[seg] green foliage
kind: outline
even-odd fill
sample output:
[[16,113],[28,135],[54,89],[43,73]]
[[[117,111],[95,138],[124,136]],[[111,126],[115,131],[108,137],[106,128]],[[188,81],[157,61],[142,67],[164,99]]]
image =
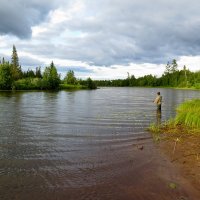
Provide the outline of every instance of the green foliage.
[[13,45],[12,57],[11,58],[11,63],[13,66],[14,67],[18,67],[19,65],[19,61],[17,51],[15,45]]
[[187,101],[180,105],[177,109],[177,115],[175,119],[176,123],[184,124],[185,125],[194,128],[200,128],[200,99],[195,99],[193,100]]
[[90,78],[89,78],[86,80],[87,86],[89,89],[96,89],[97,88],[95,82]]
[[159,142],[160,141],[161,127],[161,126],[154,123],[152,125],[151,123],[148,129],[152,134],[154,141]]
[[73,70],[69,70],[66,75],[64,79],[64,83],[74,85],[78,84],[77,83],[77,81],[75,77],[74,72]]
[[168,62],[166,66],[165,73],[165,74],[169,74],[171,70],[171,66],[169,62]]
[[125,79],[109,80],[96,80],[95,82],[97,86],[105,86],[118,87],[131,86],[158,87],[156,86],[163,87],[174,87],[189,88],[193,88],[200,89],[200,71],[194,72],[189,71],[186,67],[185,65],[182,70],[178,70],[178,66],[176,61],[175,59],[170,63],[168,62],[166,66],[166,70],[162,76],[158,78],[154,76],[150,75],[146,75],[142,77],[137,78],[133,75]]
[[[95,89],[99,86],[124,87],[134,86],[155,87],[170,87],[193,88],[200,89],[200,71],[194,72],[189,71],[185,66],[179,72],[177,63],[175,59],[170,63],[166,64],[166,69],[164,73],[161,77],[157,78],[156,76],[148,75],[141,77],[137,78],[133,75],[130,76],[129,73],[127,79],[107,80],[96,80],[94,81],[89,78],[86,80],[77,80],[74,74],[74,71],[70,70],[67,73],[63,81],[62,80],[63,85],[59,86],[61,82],[56,68],[52,62],[50,66],[45,68],[43,75],[42,75],[40,67],[36,68],[36,71],[30,70],[22,73],[21,68],[19,65],[19,61],[16,48],[14,45],[11,60],[11,64],[4,59],[0,60],[1,69],[0,70],[0,89],[6,89],[29,88],[27,87],[34,88],[46,89],[48,90],[62,88],[68,88],[73,87],[69,85],[82,85],[90,89]],[[31,80],[33,80],[37,77],[39,81],[35,86]],[[16,81],[20,79],[23,81]]]
[[171,72],[174,73],[178,71],[178,67],[177,62],[174,58],[172,61],[171,68]]
[[13,44],[13,50],[11,60],[11,70],[12,78],[13,80],[17,80],[21,78],[22,76],[21,66],[19,65],[19,61],[17,51],[15,46]]
[[0,60],[0,89],[5,90],[36,90],[44,90],[67,89],[96,89],[96,86],[94,81],[93,81],[89,78],[86,80],[77,80],[75,76],[73,71],[71,70],[67,73],[65,78],[62,82],[62,84],[59,83],[61,83],[60,76],[57,72],[57,70],[53,62],[49,65],[51,66],[46,67],[42,75],[40,66],[36,68],[36,71],[30,70],[22,72],[17,53],[16,47],[13,44],[13,48],[11,60],[11,64],[4,59]]
[[44,89],[51,89],[49,90],[54,89],[52,90],[57,89],[58,89],[60,81],[60,75],[58,75],[56,67],[55,68],[53,61],[50,66],[45,68],[45,70],[43,74],[42,87]]
[[59,87],[59,89],[70,90],[76,90],[83,89],[87,89],[87,87],[82,85],[76,84],[78,85],[73,85],[67,84],[63,83],[65,84],[60,84]]
[[5,62],[5,58],[3,56],[1,64],[4,64]]
[[166,66],[165,73],[166,74],[170,74],[174,73],[178,71],[178,65],[176,60],[174,59],[173,59],[171,64],[168,62]]
[[195,89],[200,89],[200,81],[199,83],[195,83],[194,85]]
[[18,90],[40,90],[42,87],[42,79],[38,78],[25,78],[23,79],[22,79],[15,81],[15,89]]
[[35,77],[38,78],[42,78],[41,67],[36,67]]
[[177,124],[176,121],[172,118],[168,120],[162,125],[165,129],[166,127],[175,128]]
[[0,63],[0,89],[9,90],[11,89],[13,81],[12,80],[11,67],[9,63],[4,61],[1,65]]
[[40,67],[36,67],[36,71],[35,71],[28,69],[27,71],[23,72],[23,78],[42,78],[41,69]]
[[86,79],[88,80],[81,80],[80,78],[79,83],[79,84],[84,86],[89,89],[96,89],[97,88],[96,84],[95,80],[94,82],[91,78]]
[[148,129],[149,130],[152,132],[156,133],[160,133],[160,126],[153,123],[152,125],[151,123]]
[[34,78],[35,76],[35,74],[33,70],[28,70],[28,71],[23,73],[23,77],[26,78]]

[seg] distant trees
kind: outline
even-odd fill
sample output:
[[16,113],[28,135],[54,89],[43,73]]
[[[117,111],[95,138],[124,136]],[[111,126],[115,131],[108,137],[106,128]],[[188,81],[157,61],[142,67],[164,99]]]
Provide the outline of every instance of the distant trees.
[[178,71],[178,65],[176,60],[174,59],[173,59],[171,64],[168,62],[166,66],[165,73],[166,74],[170,74],[174,73]]
[[13,44],[12,54],[10,63],[4,59],[5,58],[0,59],[0,89],[8,90],[13,89],[23,90],[26,89],[50,90],[61,89],[73,89],[71,88],[79,89],[84,88],[95,89],[99,86],[125,87],[129,86],[147,86],[154,87],[158,86],[167,87],[192,87],[200,89],[200,71],[192,72],[185,66],[179,71],[177,62],[174,58],[171,63],[169,61],[167,64],[164,72],[162,76],[158,78],[150,74],[142,77],[137,78],[133,75],[128,74],[128,77],[124,79],[108,80],[96,80],[94,81],[90,78],[83,80],[76,78],[73,70],[69,70],[62,81],[52,60],[50,65],[45,68],[43,73],[41,72],[41,68],[37,67],[35,71],[31,69],[22,72],[16,48]]
[[69,70],[66,75],[64,79],[64,83],[68,84],[72,84],[73,85],[77,84],[77,81],[75,75],[74,76],[74,71],[73,70]]
[[17,80],[21,78],[22,76],[22,72],[20,64],[19,66],[19,61],[17,51],[15,45],[13,45],[13,49],[11,59],[11,70],[12,78],[13,80]]
[[124,79],[110,80],[96,80],[95,82],[97,86],[112,86],[116,87],[127,86],[125,87],[132,86],[147,86],[154,87],[158,86],[167,87],[190,87],[199,88],[200,90],[200,71],[194,72],[189,71],[185,65],[182,70],[178,70],[178,66],[177,62],[174,58],[171,63],[169,61],[166,66],[165,71],[162,76],[158,78],[155,76],[150,75],[146,75],[142,77],[137,78],[133,75],[130,76],[128,73],[128,78]]
[[76,78],[73,70],[69,70],[66,74],[66,76],[64,78],[64,84],[75,85],[82,85],[89,89],[96,89],[97,87],[94,81],[89,77],[88,79],[84,80],[78,79]]
[[13,49],[12,53],[11,62],[12,66],[16,68],[19,66],[19,61],[17,51],[15,45],[13,45]]
[[23,78],[42,78],[41,67],[36,67],[36,71],[34,71],[30,69],[26,70],[28,71],[23,72]]
[[89,89],[96,89],[97,87],[94,81],[89,77],[86,81],[86,84]]
[[60,76],[57,72],[57,70],[53,62],[53,60],[49,67],[46,67],[43,74],[43,85],[42,85],[44,89],[58,89],[60,81]]
[[26,71],[22,71],[21,67],[19,63],[19,60],[16,47],[13,45],[12,53],[11,57],[11,61],[10,63],[4,59],[5,58],[0,59],[0,90],[31,90],[29,89],[38,90],[45,90],[68,89],[84,89],[88,88],[91,89],[95,89],[96,87],[95,83],[93,82],[91,78],[87,78],[89,79],[83,81],[76,78],[73,70],[69,70],[66,74],[65,78],[61,81],[60,77],[54,64],[52,60],[50,65],[45,68],[43,74],[41,71],[41,67],[37,67],[35,71],[31,69],[29,69]]
[[11,67],[9,63],[4,61],[5,62],[1,62],[0,67],[0,89],[3,89],[10,90],[12,86],[13,81],[12,80]]
[[41,67],[36,67],[36,71],[35,76],[37,78],[42,78]]

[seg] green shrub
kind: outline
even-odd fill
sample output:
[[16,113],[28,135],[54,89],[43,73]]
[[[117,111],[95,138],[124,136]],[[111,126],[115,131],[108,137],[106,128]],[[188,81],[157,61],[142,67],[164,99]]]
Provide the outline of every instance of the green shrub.
[[40,78],[23,78],[25,79],[21,79],[16,81],[15,82],[14,86],[16,90],[39,90],[41,89],[42,81]]
[[200,83],[195,83],[194,85],[195,89],[200,89]]

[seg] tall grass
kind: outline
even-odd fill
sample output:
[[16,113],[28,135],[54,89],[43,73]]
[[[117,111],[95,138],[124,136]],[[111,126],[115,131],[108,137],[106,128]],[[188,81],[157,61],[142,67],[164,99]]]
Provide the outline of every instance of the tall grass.
[[195,128],[200,128],[200,99],[192,99],[194,100],[187,101],[183,103],[179,106],[178,106],[177,110],[177,114],[175,120],[176,123],[179,124],[177,123],[183,124],[190,127]]
[[76,85],[64,84],[60,84],[59,86],[59,90],[60,89],[66,90],[64,89],[69,90],[74,90],[87,89],[87,87],[82,85],[78,85],[80,84]]
[[154,124],[150,124],[149,128],[147,130],[151,132],[152,134],[153,140],[156,142],[160,141],[160,135],[161,131],[160,133],[161,129],[160,131],[160,126],[157,125],[153,123]]

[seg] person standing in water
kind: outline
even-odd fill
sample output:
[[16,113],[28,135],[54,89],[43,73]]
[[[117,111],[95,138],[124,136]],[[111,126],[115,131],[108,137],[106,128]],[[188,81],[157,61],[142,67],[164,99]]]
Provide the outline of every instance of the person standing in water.
[[162,97],[160,94],[160,92],[157,92],[157,96],[154,101],[154,102],[157,106],[157,110],[160,111],[161,111]]

